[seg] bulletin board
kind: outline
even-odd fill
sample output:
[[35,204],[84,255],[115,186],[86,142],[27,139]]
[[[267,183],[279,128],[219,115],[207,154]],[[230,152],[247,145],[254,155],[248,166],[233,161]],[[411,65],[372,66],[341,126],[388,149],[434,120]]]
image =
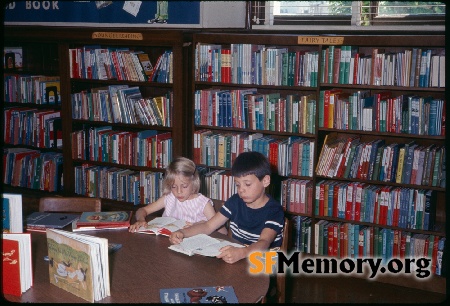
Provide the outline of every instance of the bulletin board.
[[139,26],[152,25],[164,26],[165,25],[196,25],[200,24],[200,1],[16,1],[8,3],[4,11],[4,24],[43,24],[47,25],[64,23],[64,25],[71,25],[78,26],[82,25],[89,26],[96,24],[106,25],[110,26],[127,24]]

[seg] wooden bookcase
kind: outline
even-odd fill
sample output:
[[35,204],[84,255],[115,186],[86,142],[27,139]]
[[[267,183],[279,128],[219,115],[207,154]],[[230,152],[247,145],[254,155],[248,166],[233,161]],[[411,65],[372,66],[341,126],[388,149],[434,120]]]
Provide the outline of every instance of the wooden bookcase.
[[[75,180],[76,168],[86,164],[99,167],[114,167],[121,170],[131,170],[138,173],[146,171],[163,174],[165,164],[156,163],[156,156],[152,157],[153,162],[138,164],[134,161],[122,161],[129,154],[136,158],[135,147],[128,146],[119,160],[91,161],[89,157],[73,155],[72,151],[78,148],[77,143],[72,141],[72,135],[75,131],[86,130],[110,126],[112,130],[126,132],[131,140],[141,131],[154,130],[158,135],[170,132],[172,141],[164,147],[164,162],[168,163],[173,156],[181,155],[186,145],[184,134],[186,121],[182,92],[182,52],[183,39],[182,31],[133,28],[122,31],[118,29],[102,28],[59,28],[41,27],[35,30],[29,27],[11,27],[5,29],[5,46],[24,46],[24,67],[33,73],[59,75],[61,80],[61,109],[63,147],[59,150],[63,157],[63,188],[54,194],[69,196],[79,195],[80,181]],[[74,116],[73,99],[75,93],[86,92],[85,98],[94,89],[113,85],[126,85],[130,87],[136,87],[144,99],[169,96],[170,102],[165,109],[167,117],[171,119],[163,124],[125,123],[126,121],[105,122],[110,118],[102,118],[106,121],[94,121]],[[127,49],[148,54],[151,63],[155,67],[159,58],[163,53],[171,54],[167,58],[166,65],[171,74],[167,73],[167,79],[155,81],[138,81],[118,80],[118,77],[109,77],[105,79],[89,79],[71,76],[72,65],[70,51],[74,49],[82,49],[86,46],[95,49]],[[140,205],[124,199],[114,200],[102,194],[102,210],[135,209]],[[31,198],[49,194],[45,192],[36,193],[35,190],[4,185],[8,191],[23,193]],[[96,183],[90,187],[98,187],[97,192],[89,195],[98,196],[103,187]],[[157,189],[148,183],[148,189]],[[83,184],[87,189],[90,184]],[[89,196],[87,192],[81,195]],[[123,150],[123,145],[118,147]],[[84,149],[88,149],[87,144]]]
[[[316,170],[325,141],[335,136],[348,138],[354,136],[367,143],[381,138],[389,145],[395,143],[402,145],[414,141],[425,148],[433,144],[439,148],[445,148],[445,136],[418,135],[405,132],[354,129],[350,130],[342,126],[324,127],[319,116],[321,94],[326,90],[337,89],[348,94],[366,90],[369,96],[388,91],[393,98],[404,95],[430,96],[436,99],[445,99],[445,84],[438,87],[426,87],[398,85],[400,83],[379,83],[359,81],[351,85],[341,81],[320,79],[325,66],[326,50],[332,46],[336,49],[346,46],[352,46],[359,54],[372,56],[375,49],[390,56],[395,53],[404,53],[415,48],[424,50],[443,51],[445,47],[443,35],[416,36],[378,35],[359,36],[355,35],[312,36],[288,34],[211,33],[194,33],[191,60],[194,64],[191,73],[191,113],[195,115],[192,124],[191,155],[200,166],[205,176],[204,192],[207,196],[224,201],[233,190],[229,172],[238,135],[261,133],[263,137],[272,138],[273,143],[290,138],[292,143],[296,137],[304,138],[307,143],[313,144],[314,152],[311,156],[313,168],[309,167],[307,172],[292,173],[292,163],[281,165],[275,161],[272,182],[274,195],[280,199],[288,218],[301,217],[305,219],[303,223],[310,224],[307,256],[324,256],[315,252],[316,223],[323,222],[342,224],[346,223],[355,224],[361,227],[376,228],[386,231],[445,237],[446,208],[445,203],[446,187],[427,186],[376,179],[346,178],[317,174]],[[436,226],[427,230],[395,226],[389,223],[370,222],[335,216],[320,215],[316,210],[321,182],[334,183],[346,186],[357,183],[370,185],[379,188],[423,190],[430,190],[435,194]],[[267,101],[269,94],[277,93],[283,98],[296,94],[301,97],[311,96],[316,104],[310,108],[313,113],[302,130],[296,126],[292,128],[272,128],[268,122],[267,111],[271,103],[266,104],[260,126],[250,123],[242,125],[243,118],[239,117],[233,121],[237,113],[242,113],[238,102],[232,102],[228,109],[228,115],[232,114],[230,121],[226,122],[227,109],[221,97],[228,97],[222,92],[231,92],[231,102],[242,90],[251,88],[264,97],[259,101]],[[270,48],[286,49],[286,52],[309,53],[317,56],[316,82],[307,81],[300,86],[298,82],[290,83],[287,76],[285,81],[281,75],[279,84],[265,80],[257,81],[251,77],[259,57],[249,55],[258,53],[258,45]],[[435,275],[423,281],[413,277],[401,277],[397,275],[381,275],[377,280],[399,285],[443,293],[445,289],[445,277]],[[309,210],[307,201],[302,212],[291,209],[288,202],[296,200],[285,196],[287,186],[293,181],[304,181],[305,199],[310,199]],[[217,62],[223,61],[228,68],[227,62],[231,60],[231,71],[235,78],[227,79],[226,72]],[[260,144],[257,150],[262,148],[271,161],[273,150]],[[232,49],[233,58],[227,60],[226,51]],[[282,54],[279,58],[281,68],[283,64]],[[256,107],[260,110],[263,104],[256,103]],[[291,116],[288,111],[296,108],[288,108],[286,116]],[[243,56],[234,58],[240,51]],[[275,110],[276,117],[282,115]],[[295,248],[293,240],[290,248]],[[283,181],[291,182],[284,185]],[[282,146],[278,145],[278,152]],[[254,98],[249,95],[249,100]],[[308,185],[310,190],[307,195]],[[225,117],[219,118],[225,113]]]
[[[56,82],[44,83],[45,79],[58,79],[61,84],[61,73],[60,50],[58,42],[51,36],[41,36],[31,34],[29,29],[15,28],[5,32],[4,49],[12,52],[4,53],[3,87],[4,91],[3,116],[3,144],[4,156],[8,161],[3,164],[3,187],[6,192],[32,194],[38,197],[53,194],[64,194],[64,190],[59,182],[62,178],[63,165],[61,163],[64,142],[53,139],[47,139],[50,133],[44,133],[44,126],[39,134],[33,133],[41,123],[37,118],[58,118],[49,121],[52,125],[53,135],[61,130],[61,121],[63,105],[61,97],[61,88]],[[26,166],[30,165],[35,169],[37,164],[43,164],[45,160],[49,162],[56,162],[55,158],[49,156],[59,156],[59,171],[53,170],[44,175],[33,175],[29,177],[29,181],[21,180],[21,172],[31,173]],[[46,96],[44,91],[31,89],[36,85],[45,84],[54,89]],[[46,181],[52,180],[56,182],[52,186],[41,184],[45,176]],[[58,144],[54,147],[49,140]],[[34,153],[21,153],[26,151],[36,152]],[[57,98],[55,102],[55,91]]]

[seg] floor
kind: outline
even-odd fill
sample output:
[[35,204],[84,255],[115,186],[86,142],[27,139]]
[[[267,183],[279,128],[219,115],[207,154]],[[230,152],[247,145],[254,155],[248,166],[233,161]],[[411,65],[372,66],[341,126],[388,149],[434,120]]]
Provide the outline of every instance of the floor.
[[286,303],[385,303],[443,303],[446,299],[446,295],[427,291],[408,288],[394,285],[348,277],[343,278],[321,277],[307,277],[296,276],[288,279],[287,284],[287,288]]

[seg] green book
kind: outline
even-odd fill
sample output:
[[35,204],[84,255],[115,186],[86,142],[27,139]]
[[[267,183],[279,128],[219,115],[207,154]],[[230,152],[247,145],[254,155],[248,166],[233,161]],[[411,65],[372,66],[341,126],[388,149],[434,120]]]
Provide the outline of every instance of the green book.
[[332,45],[328,47],[328,63],[327,61],[328,66],[327,83],[333,83],[334,67],[334,54],[335,46]]

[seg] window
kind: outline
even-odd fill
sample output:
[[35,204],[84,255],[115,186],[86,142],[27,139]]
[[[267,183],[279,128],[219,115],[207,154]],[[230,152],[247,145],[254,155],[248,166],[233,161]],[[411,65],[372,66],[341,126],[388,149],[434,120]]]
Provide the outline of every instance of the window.
[[252,1],[251,10],[252,26],[263,25],[336,25],[361,26],[394,25],[445,25],[445,13],[446,7],[444,2],[424,2],[402,1]]

